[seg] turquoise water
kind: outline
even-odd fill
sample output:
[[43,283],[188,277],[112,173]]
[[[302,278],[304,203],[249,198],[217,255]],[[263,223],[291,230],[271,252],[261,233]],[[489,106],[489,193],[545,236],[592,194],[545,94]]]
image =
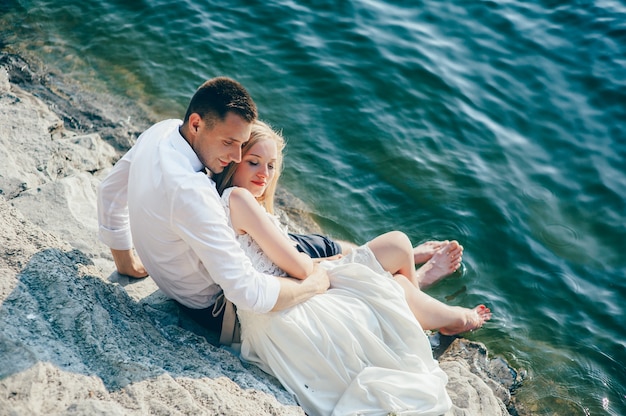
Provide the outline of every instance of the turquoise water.
[[161,117],[181,117],[192,91],[207,78],[222,74],[238,79],[251,91],[265,120],[281,128],[288,140],[287,166],[281,183],[306,202],[327,233],[360,243],[390,229],[401,229],[416,243],[434,238],[459,240],[465,247],[464,270],[433,288],[429,293],[451,304],[470,306],[484,301],[496,314],[487,327],[469,335],[529,374],[516,395],[531,403],[534,414],[626,415],[626,306],[626,4],[622,1],[475,1],[283,1],[245,2],[183,1],[5,0],[0,7],[0,41],[6,50],[37,56],[49,69],[62,72],[92,90],[128,97]]

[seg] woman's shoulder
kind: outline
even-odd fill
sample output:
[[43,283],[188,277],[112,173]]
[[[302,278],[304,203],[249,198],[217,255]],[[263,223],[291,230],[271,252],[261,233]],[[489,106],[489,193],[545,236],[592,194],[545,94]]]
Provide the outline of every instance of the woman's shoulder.
[[236,187],[230,187],[225,189],[224,189],[221,195],[221,198],[224,200],[228,200],[230,197],[230,195],[235,188],[236,190]]
[[222,199],[230,200],[231,198],[235,198],[249,200],[255,200],[253,196],[247,189],[235,186],[233,186],[224,190],[222,194]]
[[247,189],[239,187],[234,186],[224,190],[222,195],[222,199],[225,205],[229,207],[233,206],[233,205],[237,208],[247,207],[250,208],[256,208],[260,207],[260,206],[254,197]]

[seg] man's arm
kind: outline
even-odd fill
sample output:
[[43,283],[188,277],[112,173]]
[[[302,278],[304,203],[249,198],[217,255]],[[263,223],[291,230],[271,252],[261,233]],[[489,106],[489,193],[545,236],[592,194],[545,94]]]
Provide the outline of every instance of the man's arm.
[[279,277],[280,289],[277,300],[272,311],[277,311],[288,308],[305,301],[315,295],[326,292],[329,286],[329,280],[326,270],[314,264],[310,257],[297,251],[292,242],[269,218],[264,208],[262,208],[250,192],[243,188],[235,188],[230,191],[229,200],[231,223],[237,232],[246,233],[259,245],[265,254],[277,265],[291,276],[290,278]]
[[316,264],[314,266],[313,271],[305,280],[300,280],[292,278],[278,277],[280,284],[280,292],[275,305],[272,311],[278,311],[289,308],[305,301],[318,294],[325,293],[330,286],[330,282],[326,270]]
[[130,231],[128,208],[128,178],[130,167],[130,161],[129,156],[133,150],[132,148],[126,155],[115,164],[109,173],[99,185],[97,196],[98,232],[100,240],[109,247],[118,250],[126,250],[132,248],[132,239]]
[[128,177],[132,155],[132,148],[123,158],[118,161],[109,174],[100,184],[97,198],[98,206],[99,238],[110,248],[118,273],[136,278],[147,277],[148,273],[142,263],[132,249],[132,245],[128,217],[127,197]]

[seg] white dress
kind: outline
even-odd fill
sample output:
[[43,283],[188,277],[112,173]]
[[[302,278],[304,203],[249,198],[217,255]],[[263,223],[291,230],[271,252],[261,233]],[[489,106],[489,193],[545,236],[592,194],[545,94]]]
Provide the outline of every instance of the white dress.
[[[386,415],[390,413],[412,415],[442,415],[450,409],[451,402],[446,390],[447,377],[433,358],[430,344],[420,325],[411,313],[401,288],[381,266],[367,246],[362,246],[340,260],[322,262],[330,275],[331,286],[329,290],[287,310],[262,314],[241,310],[237,311],[241,325],[241,357],[276,377],[288,391],[292,392],[308,415]],[[277,275],[286,275],[262,251],[248,234],[238,235],[238,240],[259,271]],[[229,199],[231,188],[224,192],[223,199],[230,222]],[[280,226],[276,217],[270,216]]]

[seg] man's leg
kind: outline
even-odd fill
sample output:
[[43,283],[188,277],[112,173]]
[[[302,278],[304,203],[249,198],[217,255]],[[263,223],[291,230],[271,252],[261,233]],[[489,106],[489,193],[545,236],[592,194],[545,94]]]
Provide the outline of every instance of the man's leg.
[[203,327],[217,334],[221,332],[225,308],[216,309],[214,305],[204,309],[193,309],[179,303],[182,310],[197,323]]
[[322,258],[333,257],[342,254],[343,247],[337,242],[325,236],[317,234],[297,234],[289,233],[289,237],[296,243],[296,248],[310,257],[315,259],[318,258]]

